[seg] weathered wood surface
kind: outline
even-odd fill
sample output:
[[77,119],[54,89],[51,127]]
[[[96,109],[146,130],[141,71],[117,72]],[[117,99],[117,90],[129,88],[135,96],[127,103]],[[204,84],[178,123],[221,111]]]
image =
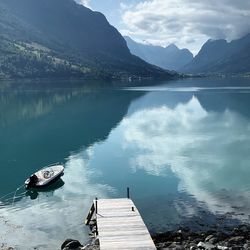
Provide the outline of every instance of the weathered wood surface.
[[100,243],[100,250],[120,249],[124,250],[126,249],[151,250],[155,250],[156,248],[149,233],[147,228],[144,223],[136,207],[131,199],[100,199],[97,203],[97,215],[96,215],[98,231],[98,235]]

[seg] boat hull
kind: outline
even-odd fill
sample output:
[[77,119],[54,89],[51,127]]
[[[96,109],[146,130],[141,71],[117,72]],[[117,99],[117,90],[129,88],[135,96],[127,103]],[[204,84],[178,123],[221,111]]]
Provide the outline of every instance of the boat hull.
[[31,177],[25,181],[25,185],[26,189],[32,189],[30,188],[37,189],[41,189],[47,187],[52,184],[54,183],[61,178],[64,174],[64,166],[62,165],[54,165],[56,166],[51,166],[47,168],[45,168],[39,171],[32,175],[36,177],[36,182],[31,184]]

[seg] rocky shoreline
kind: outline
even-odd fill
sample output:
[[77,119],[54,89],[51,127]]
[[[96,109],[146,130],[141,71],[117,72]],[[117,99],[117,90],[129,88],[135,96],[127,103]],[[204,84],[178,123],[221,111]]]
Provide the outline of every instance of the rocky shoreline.
[[[246,225],[241,225],[241,226],[229,228],[225,228],[221,231],[210,230],[205,232],[194,232],[188,229],[180,229],[176,231],[171,231],[159,234],[153,235],[152,237],[156,246],[158,250],[187,250],[185,249],[194,250],[250,250],[250,226]],[[63,250],[71,250],[69,249],[80,250],[84,249],[87,250],[99,250],[99,244],[98,240],[93,240],[84,246],[77,242],[72,240],[65,241],[61,248]]]
[[225,230],[220,232],[212,230],[204,232],[193,232],[187,229],[181,229],[177,231],[164,233],[153,236],[153,239],[158,250],[164,250],[176,250],[187,249],[194,250],[198,249],[209,250],[250,250],[250,226],[242,225],[237,227],[231,228],[225,228]]

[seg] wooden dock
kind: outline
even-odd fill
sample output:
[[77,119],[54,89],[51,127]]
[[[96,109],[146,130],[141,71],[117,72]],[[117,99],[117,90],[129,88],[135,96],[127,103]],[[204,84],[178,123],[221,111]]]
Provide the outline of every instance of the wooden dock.
[[91,208],[88,216],[85,222],[86,225],[91,225],[91,221],[95,223],[95,229],[96,237],[98,237],[100,244],[100,250],[119,249],[125,250],[133,249],[156,250],[156,248],[146,226],[143,221],[141,217],[139,212],[135,206],[132,200],[128,198],[122,199],[103,199],[95,200]]

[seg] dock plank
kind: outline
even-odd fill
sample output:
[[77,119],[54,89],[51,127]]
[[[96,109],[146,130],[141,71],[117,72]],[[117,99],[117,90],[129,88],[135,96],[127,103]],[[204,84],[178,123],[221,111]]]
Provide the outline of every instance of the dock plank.
[[113,249],[132,250],[132,249],[137,250],[156,250],[156,248],[149,233],[147,228],[142,219],[139,212],[131,199],[102,199],[98,200],[97,207],[97,212],[96,216],[98,231],[98,235],[100,243],[100,249],[103,250]]

